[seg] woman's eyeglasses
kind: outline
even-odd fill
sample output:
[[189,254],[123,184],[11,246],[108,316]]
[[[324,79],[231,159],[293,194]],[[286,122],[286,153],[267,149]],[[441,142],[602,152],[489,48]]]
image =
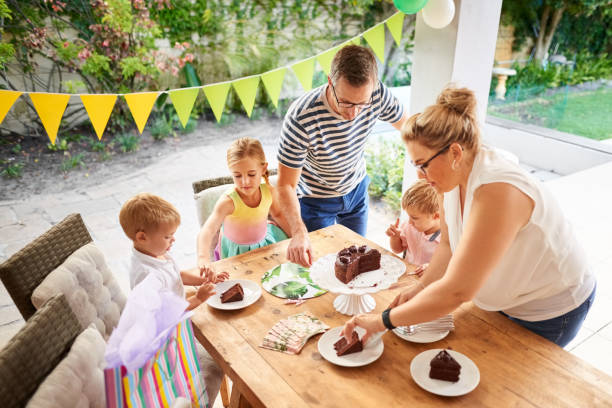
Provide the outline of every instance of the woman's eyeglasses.
[[451,144],[449,144],[442,149],[436,153],[434,155],[424,162],[418,165],[412,164],[416,167],[417,171],[421,172],[424,175],[428,174],[426,172],[427,167],[430,163],[433,160],[437,157],[442,154],[449,149],[450,145]]

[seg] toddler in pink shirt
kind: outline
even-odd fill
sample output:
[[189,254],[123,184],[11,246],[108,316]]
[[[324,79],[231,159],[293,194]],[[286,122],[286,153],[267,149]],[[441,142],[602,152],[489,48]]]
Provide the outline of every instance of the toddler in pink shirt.
[[410,218],[400,224],[398,218],[395,224],[391,224],[386,232],[390,239],[391,250],[396,253],[404,253],[404,257],[408,262],[419,266],[416,272],[422,272],[426,267],[440,241],[440,218],[438,196],[435,190],[422,178],[415,183],[402,195],[402,208]]

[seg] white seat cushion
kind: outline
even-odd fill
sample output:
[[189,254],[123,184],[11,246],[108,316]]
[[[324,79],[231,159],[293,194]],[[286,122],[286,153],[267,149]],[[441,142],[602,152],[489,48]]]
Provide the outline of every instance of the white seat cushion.
[[83,331],[75,340],[70,350],[66,356],[51,372],[40,385],[26,406],[30,408],[53,407],[64,408],[75,407],[106,407],[104,378],[103,371],[105,364],[104,358],[105,342],[96,327],[92,326]]
[[103,254],[92,242],[80,248],[68,257],[65,262],[49,274],[34,291],[31,299],[34,306],[38,309],[49,299],[57,294],[64,294],[72,310],[77,317],[82,327],[88,327],[92,322],[106,340],[118,322],[120,314],[126,302],[126,298],[105,261]]

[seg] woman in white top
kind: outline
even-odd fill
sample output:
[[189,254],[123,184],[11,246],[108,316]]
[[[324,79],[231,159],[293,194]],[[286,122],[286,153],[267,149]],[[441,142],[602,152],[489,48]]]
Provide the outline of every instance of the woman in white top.
[[402,292],[382,314],[364,314],[355,316],[346,323],[343,333],[349,337],[356,325],[367,329],[366,338],[378,331],[435,319],[453,311],[464,302],[471,301],[484,310],[499,311],[517,323],[563,347],[573,339],[581,326],[594,299],[596,280],[587,265],[586,256],[556,201],[547,189],[518,166],[495,150],[481,146],[479,125],[476,116],[476,100],[472,91],[465,88],[446,87],[439,96],[436,103],[410,118],[402,130],[402,137],[420,178],[425,178],[439,193],[443,193],[442,235],[441,240],[419,284]]

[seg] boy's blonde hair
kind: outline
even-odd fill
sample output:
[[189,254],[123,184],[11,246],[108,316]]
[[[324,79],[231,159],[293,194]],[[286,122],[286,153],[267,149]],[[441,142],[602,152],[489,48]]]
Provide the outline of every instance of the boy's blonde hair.
[[[262,166],[267,163],[264,151],[262,145],[258,140],[249,137],[245,137],[234,141],[227,150],[227,161],[228,167],[232,167],[237,162],[245,158],[251,158],[259,161]],[[263,175],[266,182],[269,184],[269,172],[267,168]]]
[[125,233],[131,240],[135,240],[136,233],[141,231],[146,232],[155,232],[163,224],[180,225],[180,215],[177,210],[172,204],[160,197],[147,193],[141,193],[131,198],[124,203],[119,214],[119,221]]
[[426,180],[420,179],[407,189],[402,196],[402,209],[406,211],[409,208],[414,208],[422,213],[431,215],[439,212],[439,205],[437,192],[435,190]]

